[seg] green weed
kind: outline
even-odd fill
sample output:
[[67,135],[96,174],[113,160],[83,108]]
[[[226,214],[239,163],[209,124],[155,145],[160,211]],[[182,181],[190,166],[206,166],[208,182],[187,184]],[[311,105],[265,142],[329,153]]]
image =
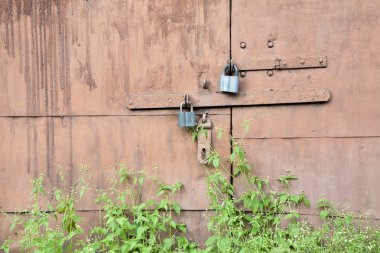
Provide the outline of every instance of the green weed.
[[[75,205],[82,199],[89,187],[83,178],[71,185],[53,189],[52,193],[46,193],[44,186],[45,177],[41,176],[35,179],[32,194],[34,204],[29,210],[23,211],[11,219],[10,231],[20,226],[22,232],[19,238],[5,238],[0,249],[7,252],[15,242],[20,245],[22,252],[182,252],[380,252],[380,228],[369,225],[370,219],[336,208],[332,202],[324,198],[320,199],[317,204],[322,225],[316,228],[301,217],[300,206],[310,207],[310,202],[304,191],[295,194],[290,191],[292,181],[297,180],[296,176],[290,173],[279,177],[276,181],[282,186],[280,190],[273,189],[269,179],[259,177],[253,173],[252,166],[246,157],[244,136],[249,130],[251,120],[245,120],[242,125],[244,137],[238,140],[229,136],[232,154],[224,155],[213,149],[208,158],[208,163],[211,168],[207,169],[208,195],[210,199],[210,218],[207,227],[211,235],[201,247],[186,237],[186,225],[177,221],[181,213],[181,207],[173,200],[173,196],[181,190],[182,184],[178,183],[169,185],[142,171],[130,170],[123,164],[116,165],[116,177],[110,183],[108,188],[97,193],[96,203],[101,206],[99,224],[86,233],[80,226],[81,216],[75,211]],[[50,194],[52,199],[45,210],[40,204],[40,196]],[[197,140],[200,134],[205,132],[201,127],[195,128],[192,134],[193,141]],[[225,132],[221,129],[215,129],[218,141]],[[153,181],[157,188],[157,193],[151,194]],[[62,182],[66,181],[60,173]],[[239,192],[234,188],[239,185]],[[149,193],[144,192],[149,187]],[[232,164],[233,171],[229,170]]]

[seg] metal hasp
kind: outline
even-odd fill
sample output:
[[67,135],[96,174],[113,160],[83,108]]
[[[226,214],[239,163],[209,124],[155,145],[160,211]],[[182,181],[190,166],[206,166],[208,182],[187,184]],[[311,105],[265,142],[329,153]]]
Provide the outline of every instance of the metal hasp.
[[200,119],[198,123],[198,127],[200,130],[198,137],[198,141],[197,156],[199,163],[206,165],[209,162],[207,161],[211,151],[212,130],[212,125],[211,121],[208,117],[207,119],[207,114],[204,113],[201,119]]
[[264,59],[260,59],[252,61],[246,61],[243,59],[239,61],[239,65],[240,69],[247,71],[273,70],[301,69],[314,68],[326,68],[328,63],[327,56],[309,56],[305,57],[296,57],[286,58]]
[[[330,98],[330,93],[328,89],[324,88],[308,88],[300,89],[293,88],[289,89],[263,89],[246,92],[240,92],[237,94],[209,93],[203,94],[190,94],[192,99],[192,105],[195,107],[220,107],[243,106],[263,105],[286,104],[318,103],[323,102],[327,102]],[[129,96],[127,103],[128,108],[132,110],[141,109],[155,109],[178,108],[178,104],[181,104],[183,100],[183,94],[176,93],[178,94],[171,94],[153,95],[149,94],[133,95]]]

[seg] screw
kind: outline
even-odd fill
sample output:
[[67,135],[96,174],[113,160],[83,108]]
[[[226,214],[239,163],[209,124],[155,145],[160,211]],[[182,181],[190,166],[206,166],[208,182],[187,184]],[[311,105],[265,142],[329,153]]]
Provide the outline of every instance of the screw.
[[209,88],[210,82],[207,78],[203,78],[200,84],[201,88],[206,89],[208,89]]
[[267,73],[267,74],[269,77],[273,76],[273,71],[272,70],[268,70]]
[[246,72],[245,71],[241,71],[240,74],[241,77],[244,78],[246,77]]
[[245,42],[241,42],[240,45],[241,48],[244,49],[245,49],[247,45],[246,44]]
[[273,48],[274,44],[273,41],[268,41],[267,45],[269,49],[270,48]]

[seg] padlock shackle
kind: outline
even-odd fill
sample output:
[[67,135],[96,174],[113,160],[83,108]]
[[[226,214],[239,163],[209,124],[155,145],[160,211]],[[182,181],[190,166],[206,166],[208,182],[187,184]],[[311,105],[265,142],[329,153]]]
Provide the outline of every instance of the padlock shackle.
[[186,103],[185,101],[181,103],[180,108],[180,112],[183,112],[183,107],[189,104],[190,104],[190,112],[193,112],[193,107],[191,103],[189,102]]
[[[239,72],[238,68],[234,63],[233,65],[234,71],[234,75],[237,76],[238,76],[238,72]],[[225,75],[227,70],[229,69],[229,64],[227,64],[224,69],[222,73],[222,75]]]

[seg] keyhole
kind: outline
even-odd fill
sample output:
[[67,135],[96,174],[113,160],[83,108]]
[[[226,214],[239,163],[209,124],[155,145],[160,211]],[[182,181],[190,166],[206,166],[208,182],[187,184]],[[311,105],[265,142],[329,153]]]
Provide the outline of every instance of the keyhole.
[[203,161],[206,160],[206,149],[204,148],[202,148],[201,153],[201,158]]

